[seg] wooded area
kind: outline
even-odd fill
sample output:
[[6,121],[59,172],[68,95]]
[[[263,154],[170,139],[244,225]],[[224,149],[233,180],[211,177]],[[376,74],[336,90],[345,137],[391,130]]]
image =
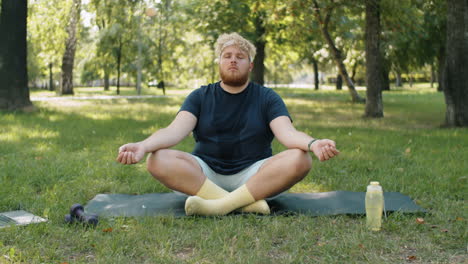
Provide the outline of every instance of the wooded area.
[[172,1],[168,0],[49,0],[2,0],[0,18],[0,109],[21,109],[30,105],[28,88],[47,88],[61,94],[73,94],[73,85],[102,85],[106,91],[112,83],[117,86],[117,94],[122,81],[135,86],[138,92],[151,83],[160,86],[193,87],[218,80],[213,49],[214,42],[221,33],[236,31],[249,39],[258,47],[251,79],[262,84],[289,84],[294,74],[306,68],[313,70],[315,88],[319,89],[319,74],[327,73],[346,83],[352,102],[365,102],[355,90],[356,83],[363,83],[367,85],[365,117],[384,117],[382,91],[389,89],[391,81],[400,86],[402,79],[438,82],[439,89],[444,91],[447,107],[446,122],[447,126],[468,126],[468,84],[467,80],[468,14],[467,2],[463,0],[403,1],[379,0],[354,1],[336,0],[294,0],[285,2],[276,0],[207,1],[195,0]]

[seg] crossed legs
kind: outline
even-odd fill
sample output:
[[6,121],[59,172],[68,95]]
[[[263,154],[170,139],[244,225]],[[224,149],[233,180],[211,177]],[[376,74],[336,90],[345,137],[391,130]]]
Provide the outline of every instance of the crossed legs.
[[307,174],[311,167],[311,159],[309,154],[299,149],[292,149],[284,151],[272,157],[265,162],[255,175],[254,175],[242,186],[230,193],[217,186],[208,179],[207,179],[198,163],[192,156],[187,153],[175,150],[163,149],[153,153],[148,157],[147,162],[148,171],[159,181],[170,189],[182,192],[192,196],[187,199],[185,208],[188,215],[194,214],[207,215],[223,215],[240,208],[245,212],[255,212],[265,214],[269,214],[269,208],[264,199],[285,191],[304,178]]

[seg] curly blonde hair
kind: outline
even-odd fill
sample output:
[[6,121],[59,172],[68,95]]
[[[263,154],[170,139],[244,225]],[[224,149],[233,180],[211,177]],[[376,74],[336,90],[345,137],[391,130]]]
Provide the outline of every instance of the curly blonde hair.
[[251,62],[254,60],[256,53],[256,49],[254,45],[249,41],[237,33],[233,33],[220,35],[217,40],[215,46],[215,53],[217,58],[219,58],[220,57],[222,52],[226,47],[231,46],[237,46],[243,51],[247,53]]

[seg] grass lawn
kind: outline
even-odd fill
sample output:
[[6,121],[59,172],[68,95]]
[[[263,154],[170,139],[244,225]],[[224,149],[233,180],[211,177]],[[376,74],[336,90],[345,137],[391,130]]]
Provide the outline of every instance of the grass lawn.
[[[234,215],[213,218],[191,217],[157,217],[102,219],[96,229],[66,225],[63,219],[73,203],[85,203],[99,193],[118,193],[139,194],[169,191],[146,173],[144,162],[130,167],[114,162],[119,145],[143,139],[154,131],[169,124],[183,101],[187,91],[167,91],[172,97],[144,99],[34,101],[39,111],[31,113],[0,113],[0,212],[22,209],[49,219],[47,223],[0,229],[0,263],[467,263],[467,211],[466,202],[468,171],[468,130],[440,128],[445,112],[444,95],[425,86],[389,91],[383,94],[385,119],[362,119],[364,105],[352,104],[347,91],[314,91],[306,89],[276,89],[283,97],[293,118],[296,128],[319,138],[335,139],[342,155],[323,164],[314,159],[314,166],[307,178],[293,188],[291,192],[314,192],[338,190],[364,191],[370,180],[379,180],[386,191],[400,192],[411,197],[430,212],[424,215],[392,214],[384,221],[382,232],[366,231],[364,217],[348,216],[331,216],[327,217]],[[191,151],[194,143],[192,138],[187,138],[175,149]],[[33,91],[32,96],[52,96],[46,92]],[[275,141],[273,146],[275,154],[284,148]],[[92,93],[82,87],[82,94]]]

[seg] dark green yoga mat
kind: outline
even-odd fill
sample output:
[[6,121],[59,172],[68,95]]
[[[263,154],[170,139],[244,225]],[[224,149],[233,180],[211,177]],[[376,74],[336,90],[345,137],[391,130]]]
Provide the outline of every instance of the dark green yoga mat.
[[[175,193],[153,193],[149,194],[138,195],[118,194],[100,194],[94,197],[85,207],[85,212],[96,214],[103,217],[132,216],[155,216],[162,215],[185,216],[184,206],[187,196]],[[273,214],[292,214],[296,213],[314,216],[325,215],[356,214],[365,214],[364,192],[336,191],[331,192],[317,193],[284,193],[268,201]],[[386,212],[391,212],[398,211],[404,213],[424,213],[426,210],[415,204],[410,197],[397,192],[385,192],[384,195]]]

